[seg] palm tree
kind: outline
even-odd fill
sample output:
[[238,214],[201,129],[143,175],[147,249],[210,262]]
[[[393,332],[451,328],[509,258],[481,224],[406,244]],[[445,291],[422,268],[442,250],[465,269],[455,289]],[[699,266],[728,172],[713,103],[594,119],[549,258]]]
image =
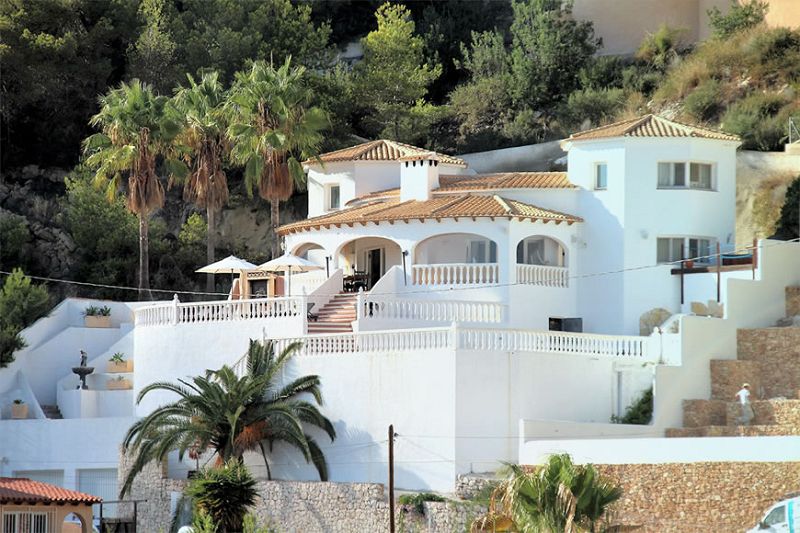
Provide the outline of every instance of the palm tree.
[[473,523],[473,531],[506,531],[511,528],[522,533],[536,532],[569,533],[584,531],[598,532],[607,508],[622,496],[622,490],[606,478],[600,476],[592,465],[575,465],[567,454],[550,456],[546,464],[533,471],[527,471],[519,465],[508,465],[508,477],[492,493],[488,513]]
[[[203,74],[199,82],[195,81],[191,75],[187,76],[189,85],[179,89],[172,101],[172,107],[181,124],[181,129],[175,140],[175,146],[183,164],[173,165],[170,184],[174,181],[184,183],[183,199],[207,211],[207,262],[212,263],[215,259],[215,214],[228,202],[229,194],[226,176],[222,168],[222,162],[228,151],[225,116],[223,112],[226,96],[217,72]],[[213,292],[213,274],[207,276],[207,291]]]
[[[100,128],[101,132],[90,136],[84,142],[84,151],[88,156],[85,162],[95,170],[95,187],[105,187],[109,200],[124,189],[128,209],[139,218],[139,287],[147,298],[151,298],[149,279],[149,244],[148,235],[150,214],[164,205],[164,188],[156,172],[156,161],[158,156],[163,153],[177,130],[176,125],[164,115],[167,98],[155,94],[149,86],[136,79],[128,83],[124,83],[99,98],[100,111],[90,119],[90,125]],[[123,181],[123,176],[127,176],[127,188]]]
[[[328,123],[327,117],[321,109],[309,106],[310,93],[303,82],[304,68],[291,66],[291,57],[278,69],[262,61],[254,62],[248,71],[237,72],[228,107],[231,119],[229,133],[233,143],[232,158],[245,167],[245,183],[250,194],[256,186],[261,197],[270,202],[270,216],[273,232],[279,225],[279,203],[288,200],[296,187],[304,187],[306,177],[299,159],[318,158],[319,147],[323,139],[321,133]],[[272,241],[272,257],[280,254],[277,236]]]
[[[135,455],[121,491],[121,497],[129,491],[135,477],[149,462],[163,460],[170,451],[177,450],[181,459],[187,453],[202,453],[209,450],[216,454],[218,465],[233,459],[241,459],[246,451],[260,451],[271,478],[268,453],[278,441],[300,450],[307,462],[314,463],[321,480],[326,480],[328,475],[325,457],[315,439],[304,432],[307,426],[321,428],[333,442],[337,434],[331,423],[316,407],[323,404],[319,377],[315,375],[302,376],[284,385],[277,384],[281,370],[301,346],[298,342],[290,345],[277,355],[272,342],[262,343],[251,340],[246,357],[246,370],[241,378],[228,365],[187,381],[152,383],[141,390],[137,398],[137,404],[151,391],[167,391],[178,395],[178,400],[161,406],[132,425],[123,442],[124,449]],[[313,398],[313,402],[301,399],[306,393]]]

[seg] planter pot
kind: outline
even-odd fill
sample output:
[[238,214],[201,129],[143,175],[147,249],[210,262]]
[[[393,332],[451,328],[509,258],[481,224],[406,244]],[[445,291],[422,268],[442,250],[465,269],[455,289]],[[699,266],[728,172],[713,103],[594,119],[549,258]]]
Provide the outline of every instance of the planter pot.
[[27,404],[12,404],[11,407],[12,415],[12,419],[28,419],[29,407]]
[[127,379],[119,380],[113,379],[107,381],[107,390],[128,390],[132,389],[132,382]]
[[684,264],[686,269],[692,269],[694,266],[694,261],[692,260],[688,260],[684,262]]
[[112,327],[111,320],[111,316],[85,316],[84,319],[85,327],[96,328],[108,328]]
[[133,371],[133,361],[129,360],[121,362],[108,362],[107,367],[107,373],[128,373]]

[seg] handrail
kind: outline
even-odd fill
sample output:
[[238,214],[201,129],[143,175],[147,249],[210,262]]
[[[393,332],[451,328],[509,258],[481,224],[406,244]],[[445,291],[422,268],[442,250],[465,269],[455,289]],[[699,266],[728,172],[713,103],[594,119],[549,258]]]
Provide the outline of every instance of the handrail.
[[503,321],[505,306],[497,302],[442,300],[426,300],[400,299],[378,295],[366,295],[363,300],[363,306],[358,315],[360,319],[415,320],[450,323],[455,322],[498,323]]
[[517,279],[517,283],[523,284],[565,288],[569,286],[569,271],[567,267],[524,264],[516,264]]
[[[545,353],[584,356],[595,358],[632,359],[644,362],[659,363],[661,354],[661,336],[655,333],[650,336],[622,336],[579,333],[491,328],[460,328],[455,325],[448,328],[426,328],[323,335],[310,335],[295,338],[275,339],[276,351],[282,350],[294,341],[302,344],[297,355],[303,356],[343,355],[364,353],[450,349],[484,351]],[[245,358],[241,358],[234,366],[243,370]]]
[[411,281],[413,285],[425,285],[429,286],[442,285],[458,285],[499,284],[499,263],[448,263],[446,264],[416,264],[411,266]]
[[464,329],[458,331],[457,340],[459,349],[472,350],[486,350],[554,353],[589,356],[593,357],[636,358],[658,361],[659,355],[658,336],[623,336],[547,331],[484,329]]
[[294,297],[264,298],[240,300],[227,300],[185,303],[179,303],[176,299],[168,303],[142,307],[135,310],[135,326],[174,325],[181,323],[195,323],[283,317],[303,316],[305,312],[305,297]]

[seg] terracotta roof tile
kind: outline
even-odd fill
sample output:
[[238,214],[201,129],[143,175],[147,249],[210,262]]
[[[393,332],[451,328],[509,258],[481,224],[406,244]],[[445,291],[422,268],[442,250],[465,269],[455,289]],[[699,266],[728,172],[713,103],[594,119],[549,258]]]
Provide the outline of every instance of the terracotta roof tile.
[[654,115],[650,114],[638,118],[622,121],[572,134],[568,140],[583,140],[619,137],[688,137],[736,141],[740,140],[739,136],[732,135],[698,126],[685,124]]
[[[466,167],[467,165],[465,161],[457,157],[441,154],[406,144],[388,140],[375,140],[347,148],[319,155],[319,159],[323,162],[358,161],[398,161],[428,157],[433,157],[438,159],[440,163]],[[317,160],[306,160],[305,164],[313,164]]]
[[504,173],[470,175],[443,175],[439,177],[440,185],[439,191],[478,190],[503,189],[554,188],[565,188],[570,189],[578,188],[569,181],[566,172],[508,172]]
[[547,222],[566,223],[570,224],[583,221],[579,217],[496,196],[487,196],[467,194],[453,194],[437,196],[425,201],[392,199],[384,201],[375,201],[362,206],[354,207],[317,217],[285,225],[278,228],[278,233],[282,235],[302,231],[334,226],[401,221],[449,218],[487,217],[516,218]]
[[[576,189],[577,187],[568,180],[566,172],[509,172],[505,173],[466,175],[443,175],[439,176],[440,188],[433,190],[434,195],[457,192],[511,189]],[[346,205],[354,205],[377,199],[391,199],[400,197],[400,188],[393,188],[384,190],[372,192],[350,200]]]
[[9,503],[56,503],[89,504],[100,503],[102,499],[96,496],[67,489],[46,483],[23,478],[14,478],[0,477],[0,504]]

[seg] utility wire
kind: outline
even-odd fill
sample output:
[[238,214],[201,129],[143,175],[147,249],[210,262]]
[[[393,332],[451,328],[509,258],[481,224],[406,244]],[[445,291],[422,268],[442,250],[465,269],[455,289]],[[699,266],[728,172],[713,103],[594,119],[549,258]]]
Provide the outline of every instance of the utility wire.
[[[40,281],[110,289],[174,294],[201,295],[228,297],[230,293],[195,291],[189,291],[170,289],[144,289],[136,287],[85,282],[48,277],[30,275],[29,278]],[[724,255],[756,250],[753,246],[747,246],[724,253],[703,255],[659,264],[638,266],[587,274],[571,275],[566,279],[586,279],[665,267],[670,265],[679,266],[685,261],[700,262],[705,259],[709,259]],[[510,282],[508,283],[486,284],[474,284],[468,287],[436,288],[430,288],[409,291],[381,293],[381,296],[403,296],[413,294],[450,293],[458,291],[469,291],[489,289],[503,287],[524,286],[529,284],[522,282]],[[768,248],[793,243],[800,241],[800,237],[789,240],[763,244],[760,248]],[[335,296],[341,293],[315,293],[314,296]],[[10,275],[12,272],[0,270],[0,275]],[[482,263],[475,263],[476,266]]]

